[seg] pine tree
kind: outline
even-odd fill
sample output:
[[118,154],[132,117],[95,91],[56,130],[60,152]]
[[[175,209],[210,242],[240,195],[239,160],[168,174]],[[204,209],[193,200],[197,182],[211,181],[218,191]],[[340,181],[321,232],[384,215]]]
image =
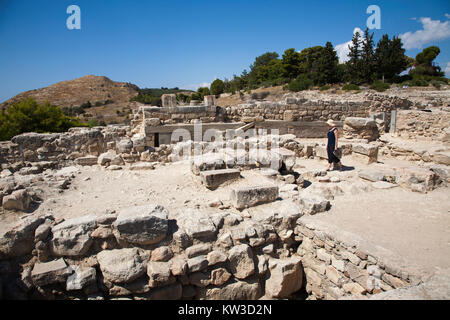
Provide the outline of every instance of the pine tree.
[[370,83],[373,81],[375,68],[374,53],[374,44],[373,39],[374,33],[370,34],[367,27],[365,33],[365,37],[362,42],[361,63],[361,77],[364,82]]
[[356,32],[352,39],[352,45],[349,45],[350,53],[349,51],[348,57],[350,58],[347,64],[347,76],[349,81],[355,84],[361,84],[361,51],[360,47],[361,41],[359,32]]
[[408,57],[404,55],[406,49],[404,49],[400,38],[394,36],[392,40],[390,40],[388,35],[384,34],[377,44],[377,47],[374,56],[375,64],[375,68],[378,78],[382,78],[384,83],[385,78],[391,81],[403,71],[408,67]]

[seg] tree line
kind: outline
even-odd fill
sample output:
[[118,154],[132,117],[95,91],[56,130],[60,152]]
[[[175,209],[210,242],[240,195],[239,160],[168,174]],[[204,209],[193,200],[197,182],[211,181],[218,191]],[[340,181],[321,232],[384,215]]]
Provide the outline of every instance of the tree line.
[[[365,29],[364,36],[357,32],[355,33],[349,46],[348,62],[340,63],[336,52],[331,42],[327,42],[324,46],[316,46],[304,49],[299,52],[293,48],[287,49],[281,57],[275,52],[267,52],[255,58],[249,70],[245,69],[240,76],[234,75],[233,79],[215,80],[211,86],[211,94],[232,93],[248,91],[262,87],[285,85],[287,89],[295,91],[308,89],[314,86],[321,86],[325,88],[329,85],[340,83],[347,84],[347,88],[356,88],[363,84],[372,85],[374,89],[390,87],[388,83],[403,83],[407,85],[425,85],[437,83],[447,83],[447,79],[439,66],[433,62],[440,52],[440,48],[433,46],[425,49],[417,55],[415,59],[406,56],[401,39],[395,36],[391,38],[385,33],[375,46],[373,38],[374,34]],[[401,76],[399,75],[410,68],[409,74]]]

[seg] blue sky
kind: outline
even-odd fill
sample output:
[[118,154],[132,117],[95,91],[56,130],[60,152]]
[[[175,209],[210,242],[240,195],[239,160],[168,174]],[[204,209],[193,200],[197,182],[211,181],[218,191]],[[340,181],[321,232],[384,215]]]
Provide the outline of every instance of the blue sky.
[[[268,51],[276,51],[281,55],[288,48],[302,49],[331,41],[335,46],[344,44],[349,41],[355,28],[365,29],[368,15],[365,11],[369,5],[378,5],[381,10],[381,30],[374,30],[376,42],[384,34],[405,35],[409,47],[406,54],[413,57],[425,47],[436,44],[442,49],[437,61],[444,70],[450,61],[450,2],[446,0],[423,1],[409,0],[378,1],[350,0],[329,1],[271,0],[209,1],[197,0],[180,1],[108,0],[0,0],[0,102],[5,100],[23,91],[44,87],[60,81],[74,79],[88,74],[103,75],[116,81],[131,82],[141,87],[170,87],[195,88],[204,83],[210,83],[216,78],[231,77],[249,66],[256,56]],[[81,30],[67,30],[67,7],[74,4],[81,8]]]

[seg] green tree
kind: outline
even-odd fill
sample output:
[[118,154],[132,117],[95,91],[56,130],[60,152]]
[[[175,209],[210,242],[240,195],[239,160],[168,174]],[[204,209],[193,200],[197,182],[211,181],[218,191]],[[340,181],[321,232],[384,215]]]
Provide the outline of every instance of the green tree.
[[374,33],[370,34],[368,28],[366,28],[365,33],[364,39],[362,40],[361,61],[360,63],[361,67],[361,78],[364,82],[368,83],[372,83],[374,78],[375,69],[374,48],[374,43],[373,39]]
[[204,96],[210,95],[210,89],[207,87],[200,87],[200,89],[199,87],[197,91],[199,98],[199,100],[203,100],[204,98]]
[[321,55],[315,63],[317,67],[317,72],[313,76],[317,85],[322,85],[336,83],[338,79],[338,68],[339,60],[336,52],[333,47],[333,45],[328,41],[325,46],[321,51]]
[[444,77],[444,72],[442,72],[440,67],[433,62],[440,53],[440,48],[436,46],[432,46],[425,49],[420,53],[416,57],[415,61],[414,68],[411,69],[409,74],[414,77],[414,76],[418,77],[423,76],[440,77]]
[[284,52],[281,62],[282,62],[282,70],[284,77],[291,80],[291,79],[295,79],[300,73],[300,53],[296,52],[294,48],[290,48]]
[[224,91],[224,82],[222,81],[223,80],[217,79],[216,80],[215,79],[211,85],[211,94],[216,95],[222,94]]
[[62,132],[67,131],[70,127],[87,126],[77,119],[66,116],[60,108],[49,103],[39,104],[32,98],[28,98],[28,99],[15,103],[0,114],[0,141],[9,140],[13,137],[22,133],[29,132],[45,133],[50,132]]
[[360,50],[361,41],[359,32],[356,32],[352,39],[352,43],[349,47],[350,51],[348,55],[350,59],[347,63],[347,72],[346,76],[348,80],[354,84],[361,84],[361,48]]
[[388,35],[384,34],[377,44],[374,56],[375,64],[375,69],[377,74],[377,78],[384,80],[387,79],[391,81],[407,68],[409,65],[409,60],[405,53],[402,42],[400,38],[394,36],[392,40],[390,40]]

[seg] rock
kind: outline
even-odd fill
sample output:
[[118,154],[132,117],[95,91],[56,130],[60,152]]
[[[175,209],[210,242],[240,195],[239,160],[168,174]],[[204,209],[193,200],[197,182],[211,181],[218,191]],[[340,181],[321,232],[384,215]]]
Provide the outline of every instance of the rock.
[[66,290],[68,291],[81,290],[86,287],[96,282],[96,270],[93,268],[81,268],[77,266],[71,266],[72,270],[75,272],[67,278],[66,285]]
[[212,249],[212,246],[209,244],[199,244],[190,247],[186,249],[186,253],[189,259],[200,255],[205,255],[209,253]]
[[98,157],[92,155],[88,155],[90,156],[82,157],[75,159],[75,164],[83,166],[92,166],[97,164],[98,162]]
[[246,187],[233,189],[231,193],[231,200],[236,209],[243,209],[247,207],[251,207],[255,206],[259,204],[267,203],[275,201],[278,197],[279,190],[277,186],[256,186],[252,187]]
[[101,154],[98,158],[98,159],[97,163],[102,166],[104,166],[111,163],[111,162],[114,158],[116,156],[115,152],[111,151],[108,151],[108,152]]
[[2,201],[4,210],[8,210],[26,211],[29,209],[31,201],[31,197],[30,196],[26,190],[17,190],[19,191],[15,191],[10,195],[4,196]]
[[303,275],[301,262],[299,257],[292,257],[286,260],[270,259],[269,262],[270,275],[266,281],[266,295],[276,298],[287,298],[297,291],[301,289]]
[[210,283],[213,285],[217,286],[221,286],[227,282],[231,277],[232,276],[226,269],[222,268],[219,268],[212,271],[211,272],[211,279]]
[[63,259],[57,260],[45,263],[37,263],[35,264],[31,273],[31,277],[33,282],[36,286],[45,286],[51,284],[58,283],[62,283],[66,282],[67,277],[73,272],[67,265]]
[[[116,155],[111,161],[111,166],[109,167],[114,166],[119,166],[124,165],[124,161],[122,157],[120,155]],[[112,170],[114,169],[110,168],[108,169]]]
[[124,169],[120,166],[116,165],[110,165],[107,169],[111,171],[118,171]]
[[137,163],[139,164],[134,164],[128,169],[133,171],[146,170],[154,170],[155,168],[155,164],[153,163]]
[[291,172],[296,163],[296,157],[295,152],[292,151],[284,148],[279,148],[278,150],[278,154],[281,159],[282,163],[282,168],[280,169],[284,169],[287,172]]
[[222,157],[222,155],[218,154],[205,154],[203,155],[197,156],[192,159],[191,164],[191,171],[196,175],[200,175],[200,172],[205,171],[214,170],[225,169],[225,163]]
[[203,296],[208,300],[256,300],[261,297],[262,293],[261,285],[255,281],[250,283],[241,281],[236,282],[219,288],[208,288],[204,289]]
[[149,287],[153,288],[166,285],[171,284],[175,282],[175,278],[171,274],[170,268],[170,264],[166,262],[155,262],[153,261],[148,263],[147,268],[147,274],[149,277]]
[[188,267],[186,260],[180,256],[177,256],[170,260],[169,262],[171,273],[175,276],[182,276],[186,274]]
[[15,226],[12,229],[0,234],[0,259],[5,259],[9,258],[18,257],[29,254],[34,249],[35,231],[40,224],[44,223],[45,219],[41,217],[36,217],[32,216],[21,221]]
[[129,153],[131,152],[133,147],[133,143],[131,139],[123,139],[117,144],[117,148],[119,153]]
[[204,287],[208,286],[211,282],[208,275],[205,273],[200,272],[196,272],[189,275],[189,283],[197,287]]
[[44,223],[45,224],[41,224],[35,231],[35,242],[41,241],[45,241],[48,237],[50,233],[51,229],[51,228],[50,224]]
[[[300,207],[291,200],[283,200],[269,205],[253,209],[258,212],[252,215],[252,219],[261,224],[265,225],[269,225],[273,227],[278,231],[285,229],[295,229],[296,221],[301,217],[302,213]],[[257,233],[258,237],[262,238],[266,236],[268,232],[262,232],[261,228],[255,226]]]
[[215,238],[217,232],[216,227],[210,217],[205,213],[197,209],[188,208],[190,209],[186,209],[182,216],[179,218],[178,223],[179,227],[185,231],[188,237],[192,239],[196,239],[206,241],[211,240]]
[[432,171],[426,168],[412,167],[401,167],[399,168],[394,168],[395,172],[395,182],[399,185],[406,188],[410,189],[414,189],[416,191],[425,193],[434,190],[437,186],[439,180],[438,176]]
[[317,196],[308,196],[310,197],[301,196],[300,201],[300,205],[303,210],[304,213],[312,215],[323,212],[329,210],[330,206],[330,202],[324,198]]
[[381,171],[367,170],[363,170],[359,171],[358,175],[360,178],[374,182],[386,180],[385,179],[384,173],[380,172]]
[[224,224],[227,226],[233,226],[237,225],[241,222],[243,221],[243,217],[241,215],[232,213],[230,213],[224,217]]
[[236,278],[240,279],[244,279],[250,276],[255,273],[255,265],[253,259],[253,253],[250,247],[245,244],[234,246],[229,252],[228,259],[230,263],[230,270]]
[[180,283],[176,283],[174,284],[153,290],[150,293],[149,300],[177,300],[181,299],[183,289],[181,284]]
[[373,145],[367,144],[353,144],[352,147],[352,158],[355,160],[364,164],[369,164],[374,163],[378,161],[378,147]]
[[217,264],[226,262],[228,258],[227,257],[223,252],[216,250],[208,253],[207,258],[209,267]]
[[158,243],[166,237],[168,232],[168,212],[163,206],[150,204],[148,205],[133,207],[121,210],[114,224],[114,233],[118,241],[123,241],[134,244],[145,245]]
[[198,256],[190,259],[187,261],[188,267],[189,272],[196,272],[201,271],[207,268],[208,266],[208,261],[205,256],[201,255],[203,256]]
[[353,283],[351,282],[343,285],[343,287],[344,291],[353,295],[362,295],[366,293],[366,290],[357,283]]
[[148,256],[143,250],[136,248],[124,248],[126,249],[108,250],[101,251],[97,255],[97,259],[104,278],[114,283],[129,283],[133,281],[146,273]]
[[170,260],[173,256],[173,253],[169,246],[163,246],[161,247],[159,247],[152,251],[151,258],[152,261],[162,262],[166,262]]
[[93,242],[91,235],[96,227],[97,216],[84,216],[83,217],[71,219],[57,225],[52,228],[53,237],[50,243],[52,253],[56,256],[63,256],[76,257],[83,256],[89,249]]
[[438,164],[434,164],[429,167],[431,171],[432,171],[437,175],[439,176],[441,180],[445,182],[450,183],[450,166],[447,166]]
[[206,187],[210,189],[214,189],[218,187],[225,182],[235,180],[240,178],[240,171],[236,169],[224,169],[220,170],[214,170],[204,171],[200,172],[200,176],[202,180],[202,182]]

